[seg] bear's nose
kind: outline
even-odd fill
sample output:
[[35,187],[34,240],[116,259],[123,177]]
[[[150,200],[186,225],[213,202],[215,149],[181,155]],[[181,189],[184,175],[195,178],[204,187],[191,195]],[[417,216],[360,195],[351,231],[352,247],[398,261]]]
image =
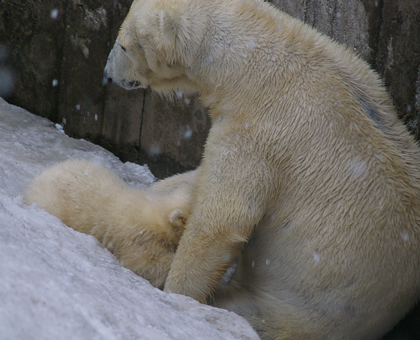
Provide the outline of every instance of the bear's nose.
[[112,78],[110,77],[109,76],[106,71],[105,71],[103,75],[103,79],[102,82],[105,87],[108,84],[113,82]]

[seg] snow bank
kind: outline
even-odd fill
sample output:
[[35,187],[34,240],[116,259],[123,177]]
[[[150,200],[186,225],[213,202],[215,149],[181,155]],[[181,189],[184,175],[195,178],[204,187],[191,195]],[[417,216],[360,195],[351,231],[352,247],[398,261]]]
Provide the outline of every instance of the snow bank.
[[22,203],[22,192],[34,176],[46,166],[71,158],[86,158],[102,164],[112,169],[133,186],[145,187],[154,181],[153,175],[144,167],[129,163],[123,164],[109,152],[88,142],[67,137],[60,127],[45,119],[33,115],[22,109],[10,105],[0,98],[0,339],[26,339],[124,339],[259,339],[256,334],[245,320],[233,313],[203,305],[183,296],[164,293],[130,271],[120,266],[117,260],[91,236],[79,233],[65,226],[58,219],[35,206],[28,207]]

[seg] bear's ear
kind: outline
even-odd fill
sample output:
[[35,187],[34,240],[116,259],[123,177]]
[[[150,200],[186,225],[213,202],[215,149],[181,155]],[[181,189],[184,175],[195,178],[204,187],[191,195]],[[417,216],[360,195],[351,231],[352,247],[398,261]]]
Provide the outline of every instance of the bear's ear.
[[187,215],[180,209],[175,209],[175,210],[171,212],[169,216],[169,220],[172,226],[179,228],[183,228],[185,226],[187,218]]
[[159,20],[158,24],[161,42],[164,46],[169,46],[173,47],[175,42],[176,37],[180,35],[182,29],[181,24],[181,13],[180,9],[168,8],[164,8],[160,10],[158,20]]
[[160,33],[163,45],[169,46],[173,46],[175,38],[177,34],[179,23],[179,14],[172,9],[165,8],[160,10],[159,15],[159,33]]

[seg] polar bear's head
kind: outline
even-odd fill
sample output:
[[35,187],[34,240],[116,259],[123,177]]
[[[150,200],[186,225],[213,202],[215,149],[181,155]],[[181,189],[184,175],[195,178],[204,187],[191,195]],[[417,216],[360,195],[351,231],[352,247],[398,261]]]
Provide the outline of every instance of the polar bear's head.
[[120,30],[118,37],[112,50],[109,55],[104,75],[108,80],[126,89],[145,88],[149,86],[153,89],[162,93],[180,89],[178,90],[197,92],[196,84],[188,77],[188,71],[192,66],[206,29],[206,19],[191,0],[135,0]]

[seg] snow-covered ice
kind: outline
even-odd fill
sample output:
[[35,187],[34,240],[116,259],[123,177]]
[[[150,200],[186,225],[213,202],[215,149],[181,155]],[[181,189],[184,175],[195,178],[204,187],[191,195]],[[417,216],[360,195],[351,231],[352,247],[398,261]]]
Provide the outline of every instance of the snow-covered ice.
[[91,236],[79,233],[63,225],[60,220],[33,205],[29,207],[24,204],[22,192],[34,176],[44,168],[57,162],[73,158],[85,158],[113,169],[131,185],[142,188],[153,182],[154,178],[147,168],[131,163],[122,163],[109,152],[86,141],[69,138],[51,122],[7,103],[0,97],[0,339],[28,340],[61,339],[116,339],[120,340],[137,339],[258,339],[256,334],[245,320],[233,313],[203,305],[184,296],[164,293],[119,264],[117,260]]

